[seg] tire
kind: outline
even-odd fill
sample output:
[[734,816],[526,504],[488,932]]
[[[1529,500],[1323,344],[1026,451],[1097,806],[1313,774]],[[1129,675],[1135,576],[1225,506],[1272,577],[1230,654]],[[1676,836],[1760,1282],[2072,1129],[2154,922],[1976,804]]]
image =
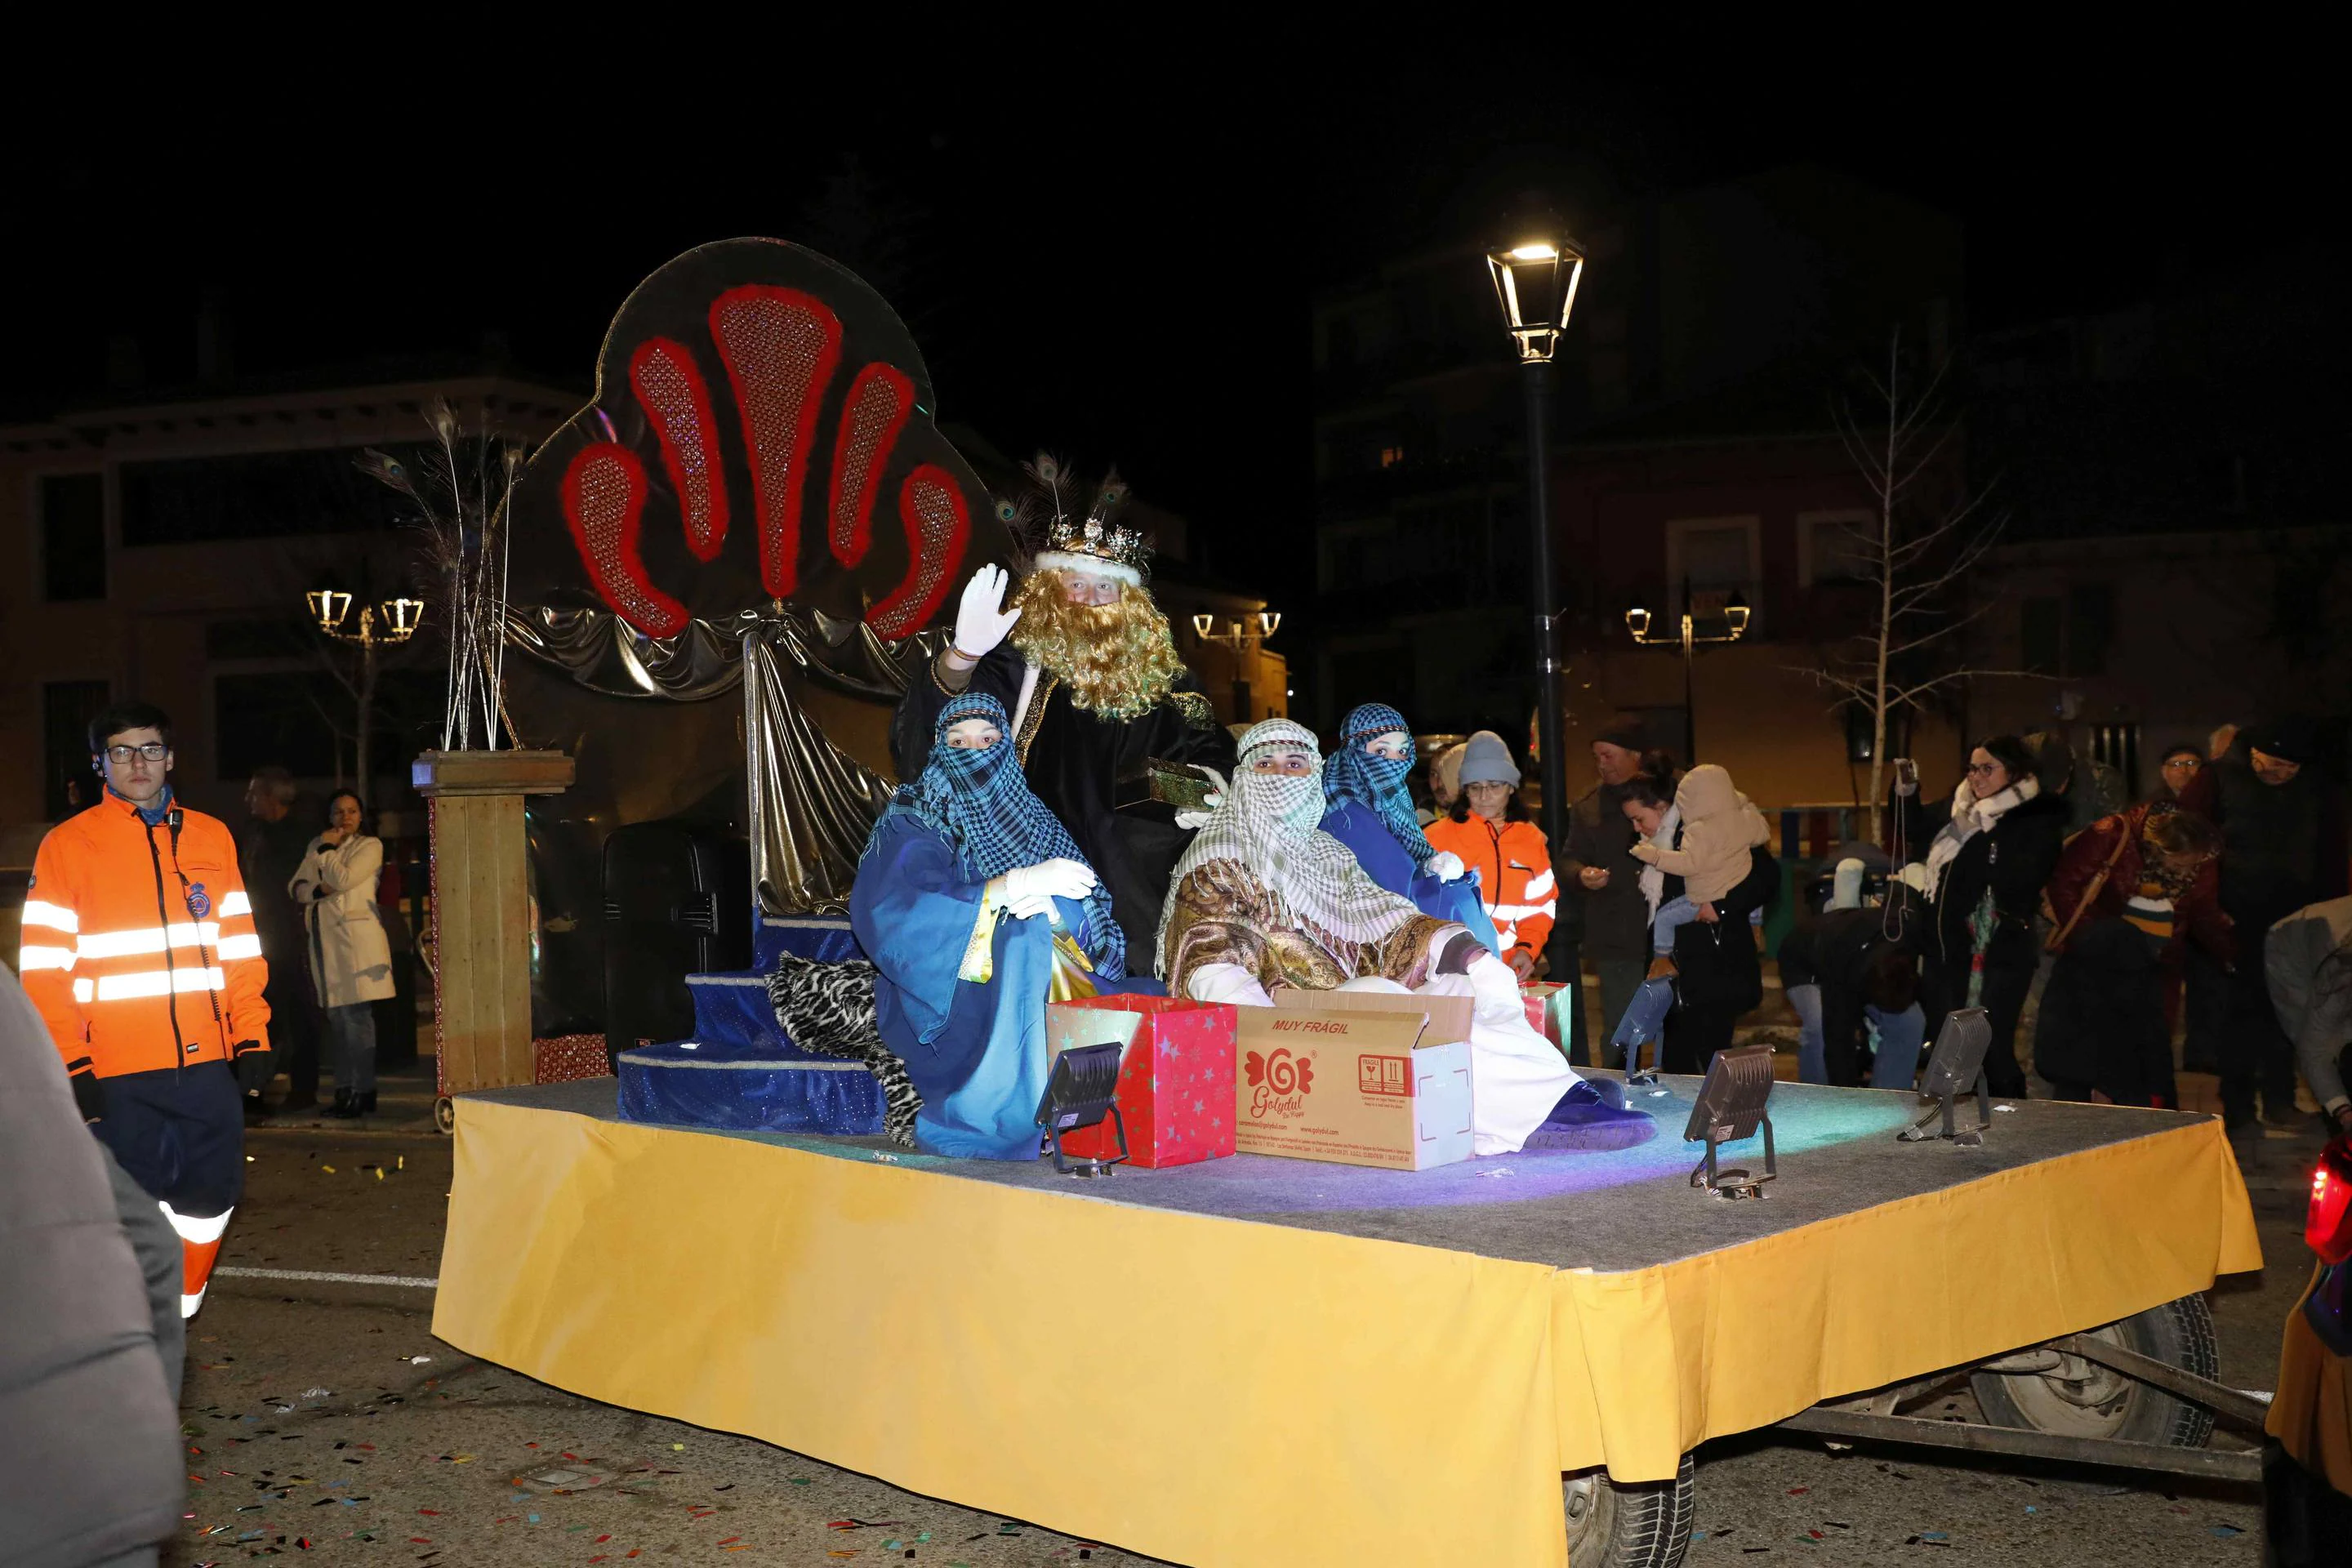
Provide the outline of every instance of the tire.
[[434,1106],[434,1127],[437,1132],[446,1135],[454,1132],[455,1118],[454,1102],[448,1096],[436,1097]]
[[[2070,1368],[2086,1374],[2073,1381],[2058,1373],[1973,1373],[1970,1384],[1988,1424],[2064,1436],[2102,1437],[2180,1447],[2203,1447],[2215,1424],[2212,1413],[2146,1384],[2078,1358],[2070,1358]],[[2219,1360],[2210,1310],[2203,1296],[2192,1294],[2092,1331],[2093,1335],[2208,1379],[2219,1377]]]
[[1601,1468],[1567,1476],[1562,1479],[1570,1568],[1679,1568],[1688,1546],[1695,1510],[1694,1460],[1685,1453],[1672,1481],[1618,1484]]

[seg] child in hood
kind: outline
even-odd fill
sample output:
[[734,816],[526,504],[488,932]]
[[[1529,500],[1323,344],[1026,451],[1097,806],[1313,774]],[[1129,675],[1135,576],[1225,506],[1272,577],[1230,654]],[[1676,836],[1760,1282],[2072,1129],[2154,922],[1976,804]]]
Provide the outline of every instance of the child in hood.
[[1680,826],[1680,847],[1668,847],[1646,839],[1635,842],[1632,853],[1658,872],[1684,878],[1685,894],[1658,906],[1653,923],[1653,952],[1662,961],[1671,954],[1678,929],[1695,920],[1715,921],[1714,901],[1728,894],[1750,872],[1752,849],[1769,841],[1765,818],[1745,795],[1737,790],[1727,772],[1717,764],[1701,764],[1689,770],[1675,791],[1675,812]]

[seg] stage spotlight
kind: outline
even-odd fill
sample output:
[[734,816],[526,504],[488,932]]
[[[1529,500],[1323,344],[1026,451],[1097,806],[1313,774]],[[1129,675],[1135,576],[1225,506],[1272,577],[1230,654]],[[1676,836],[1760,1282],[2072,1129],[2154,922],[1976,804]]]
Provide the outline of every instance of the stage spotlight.
[[[1123,1048],[1115,1042],[1066,1048],[1058,1055],[1035,1117],[1035,1124],[1047,1130],[1056,1170],[1062,1173],[1090,1177],[1108,1173],[1112,1167],[1128,1160],[1129,1151],[1121,1116],[1113,1102]],[[1099,1124],[1107,1113],[1112,1121],[1118,1152],[1113,1158],[1069,1161],[1062,1151],[1062,1133]]]
[[[1990,1125],[1990,1098],[1983,1064],[1991,1033],[1987,1008],[1958,1008],[1948,1014],[1938,1034],[1921,1088],[1922,1096],[1940,1100],[1941,1132],[1934,1135],[1927,1131],[1938,1113],[1933,1112],[1897,1134],[1899,1141],[1918,1142],[1936,1135],[1970,1147],[1982,1143],[1982,1130]],[[1955,1101],[1973,1086],[1978,1103],[1978,1128],[1966,1132],[1955,1132]]]
[[[1770,1047],[1761,1045],[1718,1051],[1710,1064],[1685,1131],[1685,1142],[1705,1142],[1704,1158],[1691,1172],[1690,1184],[1727,1199],[1761,1196],[1760,1184],[1777,1177],[1773,1133],[1767,1108],[1774,1082],[1774,1058]],[[1764,1172],[1752,1178],[1745,1169],[1717,1171],[1717,1145],[1754,1135],[1760,1128],[1763,1137]]]

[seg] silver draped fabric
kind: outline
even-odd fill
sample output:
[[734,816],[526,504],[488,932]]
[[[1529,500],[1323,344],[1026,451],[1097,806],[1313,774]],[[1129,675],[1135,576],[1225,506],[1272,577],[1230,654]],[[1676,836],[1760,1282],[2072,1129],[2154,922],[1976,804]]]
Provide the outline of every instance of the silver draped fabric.
[[697,619],[675,638],[649,638],[603,608],[537,607],[510,610],[508,629],[514,644],[590,690],[615,697],[689,701],[719,698],[742,684],[748,815],[755,895],[763,913],[782,915],[837,911],[846,907],[852,878],[873,822],[888,802],[894,781],[836,747],[793,692],[806,679],[848,696],[895,707],[908,680],[951,635],[944,628],[887,643],[865,625],[789,605],[773,605],[717,623]]

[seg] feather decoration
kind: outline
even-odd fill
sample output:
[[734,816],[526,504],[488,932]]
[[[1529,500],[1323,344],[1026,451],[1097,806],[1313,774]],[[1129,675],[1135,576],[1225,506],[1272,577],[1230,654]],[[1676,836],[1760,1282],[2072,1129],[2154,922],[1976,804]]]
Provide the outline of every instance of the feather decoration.
[[1065,520],[1066,510],[1062,495],[1062,482],[1067,475],[1064,465],[1049,453],[1040,452],[1034,459],[1024,465],[1024,471],[1044,489],[1051,507],[1053,522],[1059,523]]

